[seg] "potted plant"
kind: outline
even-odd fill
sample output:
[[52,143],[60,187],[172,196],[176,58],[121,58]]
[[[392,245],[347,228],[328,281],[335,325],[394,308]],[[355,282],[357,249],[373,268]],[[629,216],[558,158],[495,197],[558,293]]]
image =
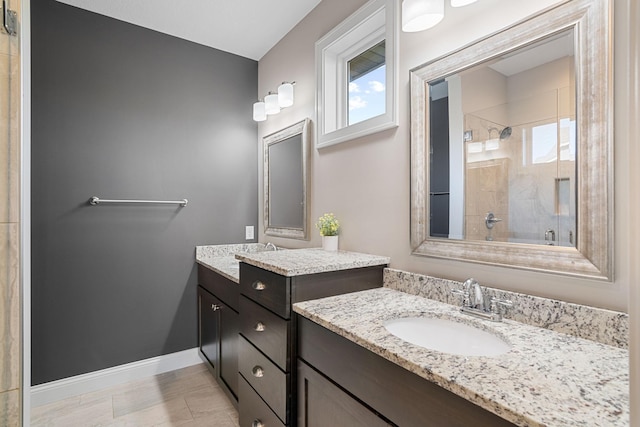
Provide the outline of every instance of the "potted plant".
[[338,235],[340,228],[339,222],[333,213],[325,213],[317,220],[316,227],[319,231],[322,238],[322,246],[324,250],[331,251],[338,251]]

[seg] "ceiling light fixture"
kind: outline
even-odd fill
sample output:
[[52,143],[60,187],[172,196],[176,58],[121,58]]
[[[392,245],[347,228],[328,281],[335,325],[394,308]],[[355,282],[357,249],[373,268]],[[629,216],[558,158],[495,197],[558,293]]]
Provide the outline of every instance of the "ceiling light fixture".
[[422,31],[431,28],[439,23],[444,17],[444,0],[403,0],[402,5],[402,28],[404,32],[413,32]]

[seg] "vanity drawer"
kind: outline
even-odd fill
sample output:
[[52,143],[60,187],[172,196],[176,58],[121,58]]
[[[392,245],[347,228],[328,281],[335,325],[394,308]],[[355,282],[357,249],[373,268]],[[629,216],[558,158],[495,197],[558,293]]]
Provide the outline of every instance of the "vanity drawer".
[[243,337],[240,337],[239,358],[239,371],[242,376],[249,383],[276,414],[282,420],[286,422],[287,418],[287,400],[289,375],[282,371]]
[[290,281],[287,277],[276,274],[242,262],[240,264],[240,289],[242,294],[274,312],[280,316],[287,319],[290,317],[291,304],[290,293]]
[[246,338],[285,372],[289,371],[289,361],[288,357],[291,353],[291,341],[292,335],[290,331],[291,322],[280,317],[244,296],[240,296],[240,308],[241,318],[240,333]]
[[239,425],[242,427],[248,427],[259,426],[261,422],[265,427],[285,427],[281,421],[271,410],[267,405],[249,384],[249,383],[242,378],[239,379]]
[[214,295],[225,303],[230,307],[237,312],[238,310],[239,286],[238,284],[207,268],[199,264],[198,265],[198,284]]

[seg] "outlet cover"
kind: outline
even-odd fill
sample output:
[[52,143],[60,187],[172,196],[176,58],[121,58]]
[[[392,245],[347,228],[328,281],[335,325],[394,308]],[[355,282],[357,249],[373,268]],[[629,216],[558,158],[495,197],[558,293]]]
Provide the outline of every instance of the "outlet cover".
[[245,238],[246,240],[250,240],[254,239],[254,226],[246,226],[245,229]]

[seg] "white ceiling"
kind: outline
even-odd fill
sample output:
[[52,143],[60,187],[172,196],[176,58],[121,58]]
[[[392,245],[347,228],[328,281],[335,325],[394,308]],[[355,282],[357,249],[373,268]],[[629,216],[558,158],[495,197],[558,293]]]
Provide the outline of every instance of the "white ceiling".
[[177,37],[252,59],[259,60],[322,0],[189,0],[185,1],[163,0],[57,0],[63,3]]

